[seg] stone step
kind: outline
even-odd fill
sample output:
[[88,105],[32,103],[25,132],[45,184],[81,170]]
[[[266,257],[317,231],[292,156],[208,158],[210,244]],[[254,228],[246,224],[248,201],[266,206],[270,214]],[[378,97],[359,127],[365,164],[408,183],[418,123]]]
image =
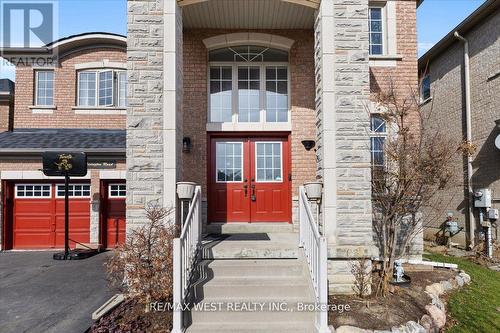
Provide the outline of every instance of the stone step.
[[206,226],[206,231],[209,235],[210,233],[219,234],[225,234],[248,233],[289,233],[293,232],[293,224],[289,223],[211,223]]
[[205,237],[203,242],[202,259],[289,259],[298,258],[299,253],[298,242],[298,235],[294,233],[265,233],[249,234],[242,233],[238,234],[222,234],[218,235],[212,234]]
[[311,333],[316,331],[313,324],[310,321],[306,322],[270,322],[264,323],[260,322],[242,321],[242,322],[235,324],[221,322],[217,323],[194,323],[185,331],[188,333],[234,333],[236,332],[241,333]]
[[241,260],[206,260],[200,263],[199,268],[204,274],[206,276],[229,277],[239,278],[244,277],[285,277],[302,276],[305,272],[304,268],[297,259],[276,260],[276,259],[263,260],[243,259]]

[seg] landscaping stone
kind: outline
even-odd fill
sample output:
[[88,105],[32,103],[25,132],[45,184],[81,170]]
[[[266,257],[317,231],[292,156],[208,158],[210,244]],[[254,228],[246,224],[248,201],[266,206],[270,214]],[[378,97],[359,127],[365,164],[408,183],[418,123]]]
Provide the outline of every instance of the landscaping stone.
[[432,319],[432,320],[437,327],[440,328],[444,327],[446,323],[446,313],[442,310],[437,307],[437,306],[429,304],[425,308],[427,312]]
[[432,304],[436,306],[440,309],[444,311],[445,311],[445,307],[444,303],[440,300],[440,298],[435,295],[431,295],[432,300],[431,304]]
[[459,275],[463,280],[465,284],[469,284],[471,282],[471,278],[470,277],[467,273],[463,272],[462,272],[460,273],[459,274]]
[[338,327],[335,331],[335,333],[373,333],[373,331],[371,330],[367,330],[352,326],[346,325],[345,325]]
[[408,321],[405,326],[405,332],[408,333],[426,333],[426,332],[425,328],[421,325],[413,321]]
[[425,291],[430,294],[433,294],[437,296],[441,295],[444,291],[443,288],[440,283],[434,283],[430,285],[428,285],[425,289]]
[[446,280],[442,281],[440,283],[443,290],[445,292],[450,290],[453,289],[453,288],[450,282]]
[[439,332],[439,328],[435,325],[432,319],[429,315],[423,315],[420,321],[421,326],[424,327],[425,331],[428,333],[437,333]]
[[455,278],[453,278],[455,277],[451,278],[448,280],[452,286],[453,289],[455,289],[459,287],[457,282]]
[[458,275],[455,278],[456,281],[459,287],[462,287],[464,285],[464,281],[462,277]]

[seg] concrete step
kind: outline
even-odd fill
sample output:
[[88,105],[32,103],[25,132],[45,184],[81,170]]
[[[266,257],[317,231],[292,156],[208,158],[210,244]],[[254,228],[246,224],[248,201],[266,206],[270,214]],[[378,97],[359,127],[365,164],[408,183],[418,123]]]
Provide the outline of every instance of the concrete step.
[[257,322],[246,321],[236,324],[226,323],[222,322],[216,323],[194,323],[185,331],[188,333],[234,333],[236,332],[241,333],[311,333],[316,332],[314,326],[309,322],[269,322],[265,323]]
[[299,277],[287,277],[281,278],[271,277],[255,279],[256,278],[240,278],[215,278],[211,280],[199,280],[192,286],[194,290],[197,299],[203,299],[206,297],[216,297],[220,299],[227,297],[252,297],[259,300],[259,297],[281,299],[288,297],[304,297],[306,298],[310,296],[310,287],[308,282],[305,278]]
[[238,234],[211,234],[206,236],[203,241],[202,259],[289,259],[298,258],[299,253],[298,242],[298,235],[294,233],[265,233],[251,234],[242,233]]
[[285,223],[280,223],[211,223],[207,225],[206,230],[208,234],[212,233],[217,234],[225,234],[248,233],[289,233],[293,232],[293,224],[289,223]]
[[275,259],[263,260],[243,259],[241,260],[206,260],[200,263],[199,268],[205,276],[230,277],[238,278],[245,277],[285,277],[302,276],[305,272],[303,265],[296,259],[277,260]]

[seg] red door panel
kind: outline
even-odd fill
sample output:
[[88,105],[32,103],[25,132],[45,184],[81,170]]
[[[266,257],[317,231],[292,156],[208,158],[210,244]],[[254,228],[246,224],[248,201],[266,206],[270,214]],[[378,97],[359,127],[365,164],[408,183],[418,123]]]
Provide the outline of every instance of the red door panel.
[[[55,184],[44,184],[44,186],[50,186],[50,195],[48,194],[42,198],[32,198],[17,196],[13,199],[12,230],[12,248],[17,249],[33,249],[64,248],[64,198],[55,198]],[[70,247],[75,247],[75,241],[85,243],[89,243],[90,223],[90,198],[70,198],[69,213],[69,229]],[[13,191],[17,191],[15,185]],[[22,186],[25,184],[18,184]]]
[[290,170],[290,158],[288,138],[258,138],[254,137],[240,138],[212,138],[210,142],[209,171],[209,222],[291,222],[291,203],[289,174]]
[[108,198],[107,209],[106,231],[107,247],[112,248],[124,242],[126,233],[126,221],[125,217],[126,211],[126,206],[125,199],[120,199],[118,198],[114,199]]

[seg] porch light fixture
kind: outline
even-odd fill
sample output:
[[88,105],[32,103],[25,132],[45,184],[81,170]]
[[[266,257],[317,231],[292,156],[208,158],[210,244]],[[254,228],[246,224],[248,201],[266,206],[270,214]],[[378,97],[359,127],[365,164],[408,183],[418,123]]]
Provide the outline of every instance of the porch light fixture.
[[191,141],[190,137],[185,137],[183,138],[183,142],[182,151],[185,153],[190,153],[192,147],[191,142]]
[[313,140],[302,140],[301,142],[306,150],[309,151],[315,147],[315,141]]

